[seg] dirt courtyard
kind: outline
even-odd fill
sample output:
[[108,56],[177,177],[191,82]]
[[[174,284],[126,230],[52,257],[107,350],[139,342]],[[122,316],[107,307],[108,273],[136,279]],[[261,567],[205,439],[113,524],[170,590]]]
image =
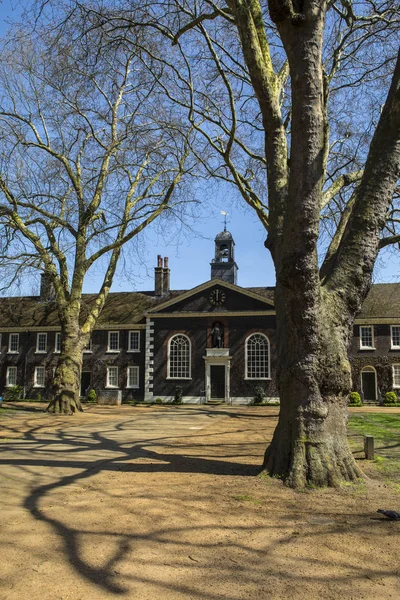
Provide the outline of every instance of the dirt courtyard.
[[119,598],[147,600],[331,599],[400,599],[400,522],[383,521],[376,513],[377,508],[400,509],[400,494],[375,475],[372,467],[362,460],[361,465],[371,477],[365,483],[334,490],[295,492],[284,487],[280,481],[257,475],[264,451],[276,424],[278,408],[237,407],[91,407],[81,416],[61,417],[35,412],[39,407],[30,405],[31,412],[18,411],[2,416],[0,422],[1,540],[0,593],[1,600],[90,600]]

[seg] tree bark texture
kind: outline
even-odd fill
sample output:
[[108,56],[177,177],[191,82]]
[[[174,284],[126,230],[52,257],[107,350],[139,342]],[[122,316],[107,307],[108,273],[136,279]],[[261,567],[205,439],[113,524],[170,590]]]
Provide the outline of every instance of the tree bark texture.
[[288,485],[297,488],[308,486],[335,486],[344,481],[354,481],[362,475],[347,444],[347,396],[351,389],[351,371],[347,353],[347,344],[350,334],[339,300],[331,295],[320,294],[318,309],[313,298],[309,302],[302,289],[284,287],[278,283],[276,291],[278,363],[278,383],[281,402],[279,420],[272,442],[266,451],[264,465],[269,474],[283,477]]
[[86,341],[83,341],[76,321],[73,325],[64,327],[62,331],[61,351],[55,373],[53,384],[53,398],[47,408],[48,412],[60,414],[66,414],[70,415],[83,410],[81,404],[79,395],[81,379],[82,361],[82,352]]
[[327,93],[322,68],[322,48],[326,0],[307,0],[303,2],[268,0],[270,15],[278,30],[289,63],[292,105],[290,151],[289,160],[286,143],[274,143],[282,134],[282,124],[277,106],[279,95],[276,77],[268,60],[268,49],[261,32],[260,5],[257,0],[232,0],[230,6],[235,16],[244,56],[262,112],[266,138],[267,173],[271,216],[267,244],[274,260],[277,280],[275,298],[277,321],[278,368],[277,374],[281,403],[279,422],[265,457],[265,467],[273,475],[283,476],[292,487],[335,485],[344,480],[354,480],[361,475],[347,444],[346,425],[347,414],[346,399],[351,387],[351,379],[347,348],[354,312],[334,289],[329,292],[321,287],[317,250],[319,223],[328,145]]
[[[262,221],[268,230],[266,246],[271,252],[276,272],[275,305],[276,309],[278,358],[277,377],[281,403],[279,423],[265,458],[265,466],[270,473],[282,476],[294,487],[336,485],[342,481],[355,481],[361,474],[347,445],[347,397],[351,389],[351,372],[347,352],[355,316],[370,289],[373,266],[379,249],[379,239],[400,171],[400,111],[400,63],[396,66],[391,87],[371,144],[365,167],[352,175],[360,183],[345,211],[321,269],[318,257],[321,209],[328,200],[324,188],[329,151],[328,90],[329,77],[324,71],[322,56],[326,10],[330,4],[325,0],[268,0],[269,16],[277,30],[287,59],[277,72],[271,56],[264,7],[260,0],[227,0],[230,15],[235,21],[244,59],[259,107],[265,136],[268,194],[268,217]],[[283,121],[281,109],[285,93],[283,73],[290,73],[291,95],[290,119]],[[352,177],[343,174],[339,184],[329,191],[334,194]],[[190,27],[197,23],[197,15]],[[290,121],[290,131],[285,128]]]
[[333,486],[344,480],[355,480],[361,474],[348,447],[346,427],[347,407],[346,399],[351,387],[350,368],[346,351],[349,335],[348,322],[341,323],[341,314],[337,314],[331,296],[324,294],[320,284],[317,249],[321,200],[324,180],[327,134],[326,101],[322,68],[322,46],[325,9],[323,2],[305,2],[301,13],[279,11],[273,13],[288,57],[291,75],[292,107],[292,125],[289,184],[283,220],[282,236],[273,252],[277,279],[275,298],[277,318],[278,381],[281,403],[279,422],[265,457],[265,467],[271,475],[280,475],[291,486],[298,488],[306,486]]
[[319,232],[319,213],[323,182],[325,177],[324,160],[327,138],[326,99],[321,63],[323,32],[324,2],[305,2],[294,28],[293,13],[288,17],[280,14],[277,24],[290,64],[293,106],[289,190],[286,209],[283,220],[283,235],[274,254],[277,279],[276,296],[278,362],[278,380],[281,402],[279,422],[271,444],[265,455],[265,467],[270,474],[283,476],[292,487],[337,485],[344,480],[353,481],[362,475],[347,444],[347,397],[351,389],[351,373],[347,352],[355,316],[370,288],[373,268],[378,251],[380,231],[399,175],[399,62],[396,67],[391,88],[372,143],[363,176],[354,201],[350,205],[351,215],[335,254],[329,253],[329,266],[322,269],[323,285],[318,270],[317,243]]

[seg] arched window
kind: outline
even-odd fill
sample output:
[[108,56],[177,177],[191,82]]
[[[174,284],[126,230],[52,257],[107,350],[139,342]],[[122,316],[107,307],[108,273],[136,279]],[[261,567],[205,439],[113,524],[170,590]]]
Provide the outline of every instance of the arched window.
[[190,350],[191,350],[189,338],[183,334],[177,334],[170,339],[169,346],[168,369],[168,378],[185,379],[191,378],[190,359]]
[[249,336],[246,341],[246,378],[251,379],[270,379],[269,364],[269,340],[264,334],[256,333]]

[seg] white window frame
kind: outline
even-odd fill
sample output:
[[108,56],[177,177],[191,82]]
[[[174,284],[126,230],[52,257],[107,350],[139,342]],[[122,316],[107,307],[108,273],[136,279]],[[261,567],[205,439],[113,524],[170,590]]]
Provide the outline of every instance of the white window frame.
[[[266,381],[271,380],[270,359],[270,342],[268,337],[264,333],[260,332],[254,332],[248,336],[245,341],[245,374],[244,379],[254,381],[262,381],[260,380]],[[248,354],[248,345],[251,337],[258,335],[265,339],[267,343],[267,350],[268,354],[267,359],[267,377],[254,377],[249,375],[248,362],[249,359]]]
[[[140,330],[132,330],[128,332],[128,348],[127,352],[133,353],[134,352],[140,352]],[[131,342],[131,334],[137,334],[137,347],[131,347],[133,346]]]
[[[186,335],[182,333],[178,333],[173,335],[170,339],[168,343],[167,369],[167,379],[178,380],[192,380],[191,373],[191,343],[190,338]],[[188,343],[188,376],[183,376],[183,377],[171,375],[171,345],[174,339],[178,337],[182,337],[186,339]]]
[[[46,371],[44,366],[36,366],[34,372],[34,383],[33,387],[38,388],[44,388],[45,386],[46,375]],[[44,373],[43,374],[43,383],[38,382],[38,374],[39,370]]]
[[[391,349],[400,349],[400,344],[394,344],[393,341],[393,329],[396,328],[399,330],[399,337],[400,339],[400,325],[391,325],[390,327],[391,345]],[[399,338],[399,343],[400,341],[400,340]]]
[[56,332],[55,335],[55,340],[54,353],[60,353],[61,351],[61,332]]
[[[13,387],[18,384],[17,383],[18,372],[16,366],[9,366],[7,367],[6,376],[6,387]],[[15,379],[12,381],[10,381],[11,372],[15,374]]]
[[[394,363],[396,364],[392,364],[392,385],[393,389],[400,389],[400,363]],[[395,375],[395,371],[399,371],[397,375]],[[396,380],[397,378],[398,382],[396,384]]]
[[[106,378],[106,388],[111,389],[119,389],[119,371],[117,366],[112,365],[107,367]],[[117,381],[116,385],[110,383],[110,374],[112,370],[116,372],[116,381]]]
[[[119,353],[120,351],[120,332],[118,331],[108,331],[108,335],[107,352],[110,353]],[[117,336],[117,344],[118,348],[116,349],[111,349],[110,344],[111,335],[116,334]]]
[[[43,332],[38,332],[37,335],[36,345],[36,349],[35,353],[38,354],[46,354],[47,352],[47,333]],[[45,342],[45,350],[40,350],[39,347],[39,342],[40,336],[44,336]]]
[[[19,352],[19,333],[10,333],[9,336],[9,344],[8,353],[11,354],[18,354]],[[12,350],[12,340],[13,338],[17,340],[17,345],[16,343],[17,348],[16,350]]]
[[[138,389],[139,387],[139,366],[135,365],[132,365],[127,367],[127,383],[126,387],[129,389]],[[137,383],[130,383],[131,379],[131,374],[130,376],[131,371],[136,374],[135,375],[132,379],[136,379]]]
[[[360,349],[367,350],[375,350],[374,335],[374,328],[373,326],[365,325],[360,325],[359,328],[360,348]],[[364,329],[369,329],[371,333],[371,341],[372,345],[371,346],[367,346],[363,344],[362,339],[362,330]]]
[[93,352],[92,337],[90,337],[87,346],[83,349],[83,353],[91,353]]

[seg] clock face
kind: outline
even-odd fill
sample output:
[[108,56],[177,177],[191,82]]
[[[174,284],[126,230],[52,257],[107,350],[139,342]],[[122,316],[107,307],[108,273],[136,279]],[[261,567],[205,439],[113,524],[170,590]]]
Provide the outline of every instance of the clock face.
[[226,295],[224,291],[219,288],[216,288],[210,292],[209,299],[210,303],[215,306],[222,306],[224,303],[226,299]]

